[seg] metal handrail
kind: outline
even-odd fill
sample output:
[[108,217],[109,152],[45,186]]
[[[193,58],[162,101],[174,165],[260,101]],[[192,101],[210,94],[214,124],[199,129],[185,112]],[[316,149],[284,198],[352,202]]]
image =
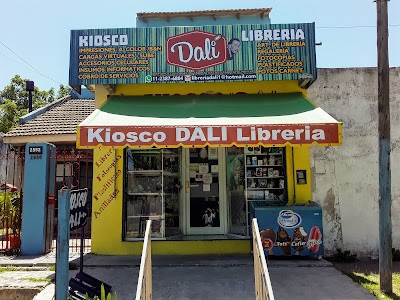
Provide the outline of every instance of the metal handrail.
[[262,245],[260,233],[256,217],[252,219],[252,225],[253,250],[254,264],[255,286],[256,300],[275,300],[269,274],[264,252]]
[[152,270],[151,247],[151,225],[152,221],[147,219],[146,224],[146,229],[145,233],[142,253],[138,280],[136,294],[136,300],[152,300]]

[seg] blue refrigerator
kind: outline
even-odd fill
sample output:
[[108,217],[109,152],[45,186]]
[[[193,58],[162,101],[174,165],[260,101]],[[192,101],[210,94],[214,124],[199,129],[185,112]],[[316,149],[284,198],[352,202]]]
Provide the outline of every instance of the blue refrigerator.
[[309,206],[267,206],[258,204],[258,202],[250,202],[250,219],[257,218],[261,238],[265,254],[277,256],[322,256],[324,252],[322,221],[322,212],[321,207],[317,205]]

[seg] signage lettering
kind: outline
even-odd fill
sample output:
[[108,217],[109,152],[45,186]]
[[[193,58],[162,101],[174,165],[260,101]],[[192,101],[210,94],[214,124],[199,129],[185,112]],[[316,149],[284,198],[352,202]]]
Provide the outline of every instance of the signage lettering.
[[32,146],[31,148],[30,146],[28,150],[30,155],[39,155],[43,154],[43,147],[41,146]]
[[128,35],[98,35],[92,36],[94,35],[90,35],[88,36],[79,36],[79,47],[85,47],[112,46],[110,45],[115,46],[128,45]]
[[227,46],[225,38],[220,35],[207,32],[199,31],[195,30],[187,33],[178,35],[171,37],[167,40],[167,62],[172,65],[180,66],[188,69],[197,70],[208,68],[212,66],[224,63],[226,60],[226,48]]
[[222,25],[194,27],[130,28],[78,30],[71,31],[71,48],[69,85],[74,86],[92,84],[128,84],[206,82],[243,82],[281,80],[299,81],[301,87],[308,87],[317,77],[315,46],[315,23],[305,23],[303,24],[275,24],[253,25],[247,24],[226,26]]
[[[185,63],[190,62],[193,57],[195,61],[207,60],[211,60],[219,57],[221,52],[215,53],[215,41],[211,42],[209,38],[205,38],[205,45],[204,49],[198,46],[193,49],[193,45],[187,42],[179,42],[175,44],[172,45],[170,50],[173,54],[175,51],[175,47],[178,46],[179,58],[180,61]],[[187,45],[185,46],[187,46],[188,57],[186,59],[184,56],[183,46]]]
[[247,31],[243,29],[242,34],[242,41],[246,42],[249,41],[270,41],[274,40],[278,41],[293,40],[305,40],[305,32],[301,29],[296,30],[292,28],[293,29],[282,29],[250,30]]
[[135,128],[127,126],[115,127],[96,127],[98,128],[84,127],[79,128],[81,133],[80,146],[96,146],[100,144],[110,146],[123,146],[127,145],[138,146],[151,146],[155,145],[162,146],[201,146],[206,144],[213,145],[230,145],[234,144],[239,145],[257,144],[272,145],[284,144],[289,141],[293,144],[311,144],[315,143],[326,144],[330,143],[335,144],[339,143],[338,124],[331,124],[287,125],[261,125],[227,126],[192,126],[170,127],[145,127]]
[[70,229],[71,231],[82,227],[86,224],[87,220],[88,213],[87,210],[87,199],[88,191],[86,187],[85,189],[73,190],[71,191],[70,200]]

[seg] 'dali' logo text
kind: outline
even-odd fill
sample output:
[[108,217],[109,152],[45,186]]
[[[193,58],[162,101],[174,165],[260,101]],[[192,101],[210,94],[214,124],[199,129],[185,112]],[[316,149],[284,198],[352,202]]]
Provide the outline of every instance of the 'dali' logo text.
[[222,35],[196,30],[168,38],[166,42],[167,48],[167,62],[169,64],[193,70],[199,70],[203,69],[224,63],[226,61],[227,51],[227,44],[226,39]]

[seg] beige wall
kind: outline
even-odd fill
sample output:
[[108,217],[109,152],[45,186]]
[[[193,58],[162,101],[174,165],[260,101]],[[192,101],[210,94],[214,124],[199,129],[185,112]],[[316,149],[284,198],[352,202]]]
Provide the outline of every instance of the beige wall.
[[[348,69],[318,69],[318,79],[308,91],[308,97],[338,120],[343,122],[343,145],[339,147],[311,147],[311,164],[314,175],[313,190],[313,198],[322,205],[324,214],[324,230],[326,254],[332,254],[339,248],[356,253],[360,256],[368,256],[377,257],[379,248],[378,205],[378,122],[377,89],[377,68],[364,68]],[[391,116],[392,152],[392,201],[393,247],[400,248],[400,182],[400,116],[399,112],[400,104],[400,68],[391,68],[390,73]]]

